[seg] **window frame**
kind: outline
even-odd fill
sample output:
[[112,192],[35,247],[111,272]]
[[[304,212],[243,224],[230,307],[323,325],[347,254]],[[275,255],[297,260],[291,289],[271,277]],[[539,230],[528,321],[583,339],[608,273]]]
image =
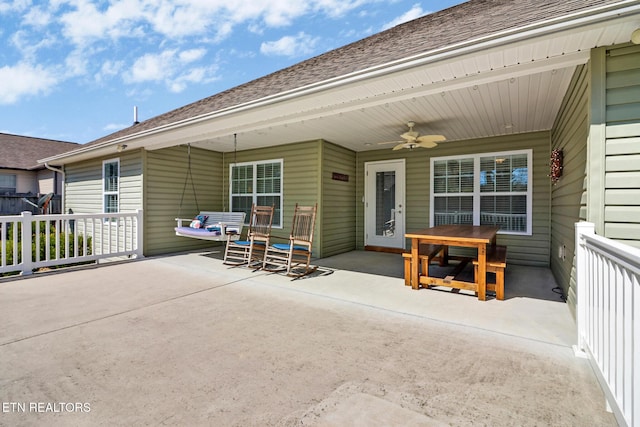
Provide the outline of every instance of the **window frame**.
[[[459,155],[436,157],[430,157],[430,199],[429,216],[430,224],[435,224],[435,200],[436,194],[434,190],[435,183],[434,176],[435,169],[434,165],[436,161],[458,160],[467,159],[473,159],[473,192],[448,193],[451,197],[463,195],[464,196],[472,196],[473,200],[473,225],[480,225],[481,201],[481,196],[504,195],[525,195],[527,204],[526,209],[526,216],[527,220],[526,231],[522,232],[518,231],[500,230],[498,234],[532,236],[533,190],[533,149],[526,149],[524,150],[517,150],[494,152],[488,152]],[[517,155],[527,155],[527,191],[493,192],[482,192],[480,176],[481,174],[481,158],[490,157],[499,157]]]
[[[283,228],[283,214],[284,192],[284,162],[282,158],[278,159],[272,159],[266,160],[231,163],[229,166],[229,205],[231,210],[233,203],[233,196],[251,196],[252,200],[252,203],[257,204],[257,200],[258,196],[278,196],[280,201],[279,206],[275,206],[274,223],[272,228],[281,229]],[[265,164],[279,164],[280,168],[280,193],[257,193],[258,185],[257,181],[258,177],[257,171],[258,165],[262,165]],[[233,167],[242,167],[244,166],[252,166],[253,170],[252,181],[252,193],[233,193]],[[246,215],[245,224],[248,224],[250,220],[249,215]],[[276,213],[280,213],[276,219]]]
[[[102,213],[116,213],[120,212],[120,199],[121,177],[120,161],[119,157],[114,159],[110,159],[102,161],[102,179],[101,183],[102,203]],[[117,165],[116,169],[117,173],[117,189],[114,191],[106,191],[106,173],[105,169],[106,165],[111,163],[115,163]],[[107,209],[106,198],[108,196],[112,196],[115,195],[117,200],[117,205],[116,212],[107,212],[106,209]]]
[[[0,188],[0,193],[1,194],[6,194],[4,193],[13,194],[17,194],[17,185],[18,183],[17,174],[13,173],[0,173],[0,176],[6,177],[10,178],[13,177],[13,184],[12,191],[9,191],[10,187],[3,187]],[[3,192],[1,188],[5,188],[7,190]]]

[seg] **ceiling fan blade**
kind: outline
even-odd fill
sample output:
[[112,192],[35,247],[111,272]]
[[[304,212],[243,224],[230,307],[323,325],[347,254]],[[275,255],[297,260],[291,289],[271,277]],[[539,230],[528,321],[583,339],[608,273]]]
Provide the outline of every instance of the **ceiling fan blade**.
[[422,143],[435,143],[444,141],[447,139],[442,135],[424,135],[417,138],[417,142]]
[[395,146],[394,146],[392,150],[400,150],[407,147],[409,145],[405,142],[403,142],[399,144]]
[[436,142],[430,141],[425,141],[423,142],[417,142],[416,145],[423,148],[433,148],[437,146],[438,145]]
[[409,141],[414,141],[419,137],[419,133],[414,131],[409,131],[402,134],[401,137]]

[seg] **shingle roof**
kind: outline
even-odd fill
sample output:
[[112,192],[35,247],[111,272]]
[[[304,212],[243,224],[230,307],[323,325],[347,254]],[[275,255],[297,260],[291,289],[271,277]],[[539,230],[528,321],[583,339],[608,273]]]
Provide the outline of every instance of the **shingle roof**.
[[44,168],[37,161],[41,159],[63,153],[77,148],[78,144],[74,143],[15,135],[0,133],[0,168],[30,170]]
[[619,0],[473,0],[411,21],[265,76],[152,118],[94,141],[87,145],[96,144],[220,110],[326,80],[430,51],[497,33],[603,5],[619,3]]

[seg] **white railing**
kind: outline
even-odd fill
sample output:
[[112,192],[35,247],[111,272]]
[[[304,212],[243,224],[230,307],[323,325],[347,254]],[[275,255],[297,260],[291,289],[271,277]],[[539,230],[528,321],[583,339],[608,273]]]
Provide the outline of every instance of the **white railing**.
[[593,224],[579,221],[576,225],[576,260],[578,351],[584,352],[589,359],[607,398],[607,401],[621,426],[640,426],[640,250],[597,235]]
[[142,209],[132,213],[31,215],[31,212],[24,212],[20,215],[0,216],[0,274],[18,271],[23,275],[27,275],[40,268],[94,261],[110,258],[133,257],[142,258]]

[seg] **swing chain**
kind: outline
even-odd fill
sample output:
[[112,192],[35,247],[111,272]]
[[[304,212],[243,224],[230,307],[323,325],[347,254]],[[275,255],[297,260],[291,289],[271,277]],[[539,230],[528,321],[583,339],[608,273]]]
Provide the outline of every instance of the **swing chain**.
[[189,142],[187,145],[187,155],[188,163],[187,174],[186,174],[180,201],[178,217],[181,217],[182,205],[183,205],[184,195],[186,191],[187,182],[191,179],[191,186],[195,201],[196,205],[197,211],[200,212],[199,204],[197,198],[197,194],[195,190],[194,182],[192,174],[191,161],[191,146]]

